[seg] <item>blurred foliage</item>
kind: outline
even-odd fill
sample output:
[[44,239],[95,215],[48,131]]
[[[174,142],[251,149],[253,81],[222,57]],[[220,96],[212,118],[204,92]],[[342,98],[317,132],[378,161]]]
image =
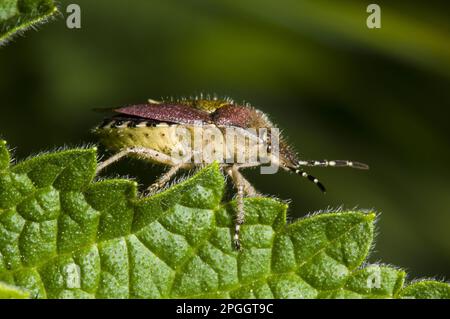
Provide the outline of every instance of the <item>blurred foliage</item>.
[[[450,277],[450,171],[447,167],[450,157],[448,120],[450,103],[450,28],[447,5],[445,1],[377,1],[382,10],[382,29],[375,30],[366,28],[366,7],[370,2],[361,1],[287,0],[274,2],[266,0],[230,1],[136,0],[124,9],[123,1],[79,0],[82,12],[82,29],[67,30],[64,19],[42,27],[39,34],[20,39],[0,50],[0,134],[13,145],[17,145],[16,157],[22,158],[30,153],[66,144],[79,145],[94,140],[89,131],[104,115],[92,112],[92,108],[120,106],[169,95],[181,96],[205,92],[229,95],[238,100],[245,100],[269,113],[305,158],[352,159],[371,164],[370,172],[313,168],[310,172],[319,177],[329,189],[325,197],[312,186],[296,176],[283,173],[261,176],[256,170],[245,173],[262,192],[293,200],[289,211],[301,214],[337,206],[373,208],[382,213],[379,227],[384,231],[377,239],[377,249],[369,259],[409,266],[409,273],[415,276],[432,275]],[[148,183],[162,170],[135,161],[127,161],[108,172],[139,176],[139,182]],[[70,1],[60,1],[62,13]]]

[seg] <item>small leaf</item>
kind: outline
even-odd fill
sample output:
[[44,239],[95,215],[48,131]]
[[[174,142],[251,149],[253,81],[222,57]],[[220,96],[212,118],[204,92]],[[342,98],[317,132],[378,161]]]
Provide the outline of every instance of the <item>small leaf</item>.
[[42,298],[312,298],[345,298],[448,297],[449,285],[435,282],[414,284],[403,290],[405,271],[382,265],[361,266],[366,259],[373,240],[375,214],[357,211],[347,211],[314,215],[286,225],[287,205],[269,198],[247,198],[244,202],[246,216],[241,231],[242,251],[236,251],[233,242],[236,202],[222,203],[225,181],[217,163],[207,166],[192,177],[158,194],[148,197],[138,198],[137,182],[123,179],[115,179],[93,182],[96,166],[96,149],[76,149],[41,155],[9,168],[9,155],[3,143],[0,147],[2,168],[0,172],[0,282],[0,296]]
[[450,299],[450,285],[446,283],[434,281],[426,280],[417,282],[416,282],[408,286],[401,291],[400,296],[401,298],[410,299]]
[[31,28],[46,22],[46,21],[58,12],[53,0],[2,0],[0,3],[0,46],[9,40],[16,34],[21,33]]

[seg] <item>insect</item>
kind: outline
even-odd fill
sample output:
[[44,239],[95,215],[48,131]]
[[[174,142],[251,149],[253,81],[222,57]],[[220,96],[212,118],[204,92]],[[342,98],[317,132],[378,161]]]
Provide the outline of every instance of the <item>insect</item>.
[[[305,171],[303,167],[352,167],[358,169],[368,169],[368,165],[358,162],[343,160],[302,160],[280,135],[272,133],[276,128],[264,113],[248,104],[240,105],[229,99],[222,99],[201,96],[196,98],[158,101],[150,100],[144,104],[126,106],[112,110],[115,114],[93,130],[106,148],[117,153],[99,164],[97,172],[126,156],[133,156],[154,163],[166,165],[170,169],[148,188],[149,194],[160,190],[180,169],[190,169],[219,159],[220,166],[233,182],[237,190],[236,198],[237,212],[235,221],[234,242],[237,249],[241,248],[239,236],[241,227],[245,219],[243,198],[259,195],[256,190],[240,171],[244,168],[261,166],[270,161],[285,170],[302,176],[315,184],[325,193],[325,188],[319,180]],[[255,152],[263,156],[251,157]],[[196,140],[196,136],[200,136],[200,142]],[[229,135],[231,130],[234,135]]]

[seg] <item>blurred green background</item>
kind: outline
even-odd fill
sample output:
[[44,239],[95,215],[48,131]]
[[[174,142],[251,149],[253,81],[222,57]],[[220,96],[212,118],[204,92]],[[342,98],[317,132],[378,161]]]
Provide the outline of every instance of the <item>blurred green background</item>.
[[[372,31],[366,27],[366,1],[289,0],[285,1],[253,0],[237,1],[137,0],[131,1],[80,0],[76,1],[59,1],[63,13],[68,3],[79,3],[82,11],[82,30],[69,30],[63,18],[41,27],[39,33],[31,32],[0,49],[0,135],[14,147],[17,159],[22,159],[31,154],[65,145],[76,146],[96,141],[89,131],[104,116],[91,111],[98,107],[116,107],[163,96],[187,96],[205,92],[247,101],[270,114],[305,159],[352,159],[369,163],[372,169],[367,172],[345,169],[311,169],[310,173],[320,178],[329,189],[324,196],[311,184],[296,176],[284,173],[260,176],[257,169],[246,174],[262,192],[291,200],[290,217],[299,217],[318,210],[343,206],[374,209],[380,213],[376,246],[370,258],[371,262],[381,261],[406,268],[413,277],[433,276],[450,279],[450,154],[449,143],[450,73],[450,16],[444,1],[377,1],[382,11],[382,29]],[[135,176],[144,184],[152,180],[163,170],[130,160],[111,169],[107,173]]]

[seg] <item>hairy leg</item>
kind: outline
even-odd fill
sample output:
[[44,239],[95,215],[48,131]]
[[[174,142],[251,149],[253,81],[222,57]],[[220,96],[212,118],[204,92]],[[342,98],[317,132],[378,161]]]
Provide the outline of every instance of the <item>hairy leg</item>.
[[231,166],[226,169],[227,174],[232,178],[233,182],[237,181],[238,180],[242,183],[244,192],[247,197],[253,197],[258,196],[259,193],[256,190],[251,184],[242,174],[239,170],[242,166],[237,166],[234,170]]
[[171,167],[168,171],[158,178],[158,180],[147,188],[147,192],[148,194],[152,194],[154,193],[165,185],[179,170],[179,169],[183,167],[183,163],[181,163]]
[[122,150],[99,164],[96,172],[97,174],[105,168],[110,165],[129,155],[135,155],[140,158],[149,160],[153,162],[158,162],[172,167],[164,174],[154,183],[147,188],[147,194],[151,194],[155,192],[162,187],[177,173],[179,169],[184,168],[188,168],[192,166],[190,162],[191,156],[187,156],[187,157],[183,159],[179,159],[173,158],[166,154],[156,151],[152,149],[140,147],[131,147]]
[[235,221],[235,228],[234,241],[236,249],[239,250],[241,249],[240,236],[240,229],[245,220],[244,199],[244,195],[251,196],[255,196],[258,194],[254,188],[245,178],[239,171],[240,165],[233,165],[226,169],[227,173],[232,179],[237,190],[237,215]]
[[168,165],[173,166],[180,164],[181,160],[175,159],[168,155],[148,148],[140,147],[132,147],[123,149],[98,165],[96,173],[97,174],[99,173],[108,166],[112,164],[129,155],[135,155],[141,158]]

